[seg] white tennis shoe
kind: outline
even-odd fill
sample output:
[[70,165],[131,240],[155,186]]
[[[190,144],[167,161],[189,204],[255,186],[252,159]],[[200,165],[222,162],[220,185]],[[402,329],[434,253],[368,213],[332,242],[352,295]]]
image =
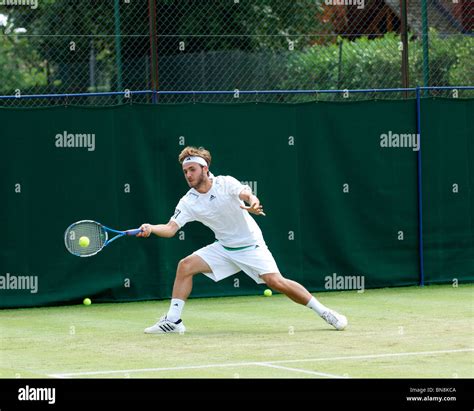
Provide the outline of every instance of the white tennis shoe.
[[164,315],[156,324],[152,326],[145,329],[144,332],[147,334],[157,334],[174,333],[178,333],[183,334],[186,330],[186,329],[181,319],[180,318],[177,322],[173,322],[167,319]]
[[333,310],[326,310],[321,316],[326,322],[334,327],[338,330],[343,330],[348,324],[347,318],[344,315],[340,314]]

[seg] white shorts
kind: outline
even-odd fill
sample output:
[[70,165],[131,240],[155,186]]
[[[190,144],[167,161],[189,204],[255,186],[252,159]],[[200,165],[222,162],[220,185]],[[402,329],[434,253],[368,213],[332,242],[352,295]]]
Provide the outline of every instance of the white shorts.
[[222,246],[219,242],[215,242],[192,253],[198,255],[208,264],[213,273],[202,273],[217,282],[241,271],[243,271],[257,283],[260,284],[265,283],[259,276],[263,274],[274,273],[280,272],[274,259],[266,244],[254,246],[240,250],[228,250]]

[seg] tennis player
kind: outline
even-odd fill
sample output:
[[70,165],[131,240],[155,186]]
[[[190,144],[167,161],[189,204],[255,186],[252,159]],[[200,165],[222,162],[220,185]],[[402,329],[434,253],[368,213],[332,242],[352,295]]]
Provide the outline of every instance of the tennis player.
[[179,154],[179,161],[182,165],[183,172],[190,189],[180,200],[173,215],[167,224],[153,225],[146,223],[141,226],[142,231],[138,236],[149,237],[152,233],[160,237],[170,238],[189,221],[200,221],[214,232],[216,241],[196,251],[178,263],[169,312],[154,325],[145,329],[145,333],[153,334],[174,333],[182,333],[186,330],[181,317],[185,303],[192,289],[194,275],[203,273],[216,282],[242,271],[259,284],[266,283],[268,287],[284,294],[297,303],[307,306],[338,330],[344,329],[347,325],[346,317],[326,307],[314,297],[299,283],[283,277],[263,238],[261,230],[249,213],[259,216],[265,215],[259,200],[252,192],[248,185],[243,185],[232,176],[214,176],[210,173],[211,155],[209,151],[201,147],[187,147]]

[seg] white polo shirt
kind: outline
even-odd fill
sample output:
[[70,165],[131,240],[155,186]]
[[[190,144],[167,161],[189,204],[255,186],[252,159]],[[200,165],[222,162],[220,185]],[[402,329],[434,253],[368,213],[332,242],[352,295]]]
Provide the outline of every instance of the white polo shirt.
[[211,188],[207,193],[203,194],[192,188],[181,198],[171,219],[181,228],[188,222],[197,221],[210,228],[214,233],[216,238],[223,246],[235,248],[259,244],[265,244],[260,228],[255,221],[246,210],[239,208],[245,203],[238,197],[245,188],[251,191],[249,186],[241,184],[238,180],[230,176],[218,176],[213,178],[213,183]]

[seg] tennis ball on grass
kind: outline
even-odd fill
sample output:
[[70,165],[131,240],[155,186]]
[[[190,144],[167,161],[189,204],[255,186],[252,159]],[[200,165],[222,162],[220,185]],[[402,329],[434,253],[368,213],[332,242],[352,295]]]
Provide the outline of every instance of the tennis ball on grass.
[[265,289],[264,294],[264,296],[268,297],[272,296],[272,290],[269,289]]
[[91,305],[91,300],[90,298],[86,298],[83,300],[83,304],[87,306],[90,305]]
[[84,236],[80,237],[79,241],[79,245],[82,247],[87,247],[90,243],[90,241],[88,237],[87,236]]

